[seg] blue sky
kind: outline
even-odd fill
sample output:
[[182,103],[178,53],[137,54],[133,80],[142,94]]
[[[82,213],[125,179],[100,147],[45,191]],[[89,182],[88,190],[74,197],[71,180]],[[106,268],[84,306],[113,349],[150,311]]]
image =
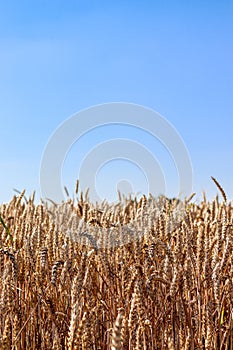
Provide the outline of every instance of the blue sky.
[[[7,201],[14,195],[13,188],[21,190],[26,188],[28,196],[35,188],[39,199],[40,193],[39,177],[42,155],[50,136],[64,120],[81,110],[97,104],[112,102],[127,102],[139,104],[154,109],[167,119],[181,135],[189,152],[193,168],[193,189],[200,199],[203,189],[210,199],[218,192],[210,179],[211,175],[217,178],[228,195],[229,199],[233,199],[233,68],[233,6],[231,1],[119,1],[115,2],[97,1],[52,0],[48,1],[9,1],[0,3],[0,114],[1,122],[0,135],[1,157],[0,190],[0,202]],[[121,126],[113,128],[109,126],[101,132],[88,133],[73,146],[64,163],[63,182],[73,192],[81,159],[99,142],[118,137],[127,137],[142,143],[161,160],[168,186],[168,195],[174,195],[173,179],[177,177],[174,166],[161,145],[144,133]],[[137,167],[122,160],[116,160],[102,167],[96,178],[98,190],[102,196],[112,200],[115,194],[116,182],[125,179],[132,183],[134,192],[146,192],[145,177]]]

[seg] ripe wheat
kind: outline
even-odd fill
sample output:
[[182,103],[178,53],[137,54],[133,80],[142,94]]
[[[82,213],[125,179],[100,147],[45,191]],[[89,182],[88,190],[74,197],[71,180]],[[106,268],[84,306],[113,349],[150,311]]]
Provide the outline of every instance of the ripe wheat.
[[25,191],[0,208],[1,221],[0,230],[0,348],[17,350],[32,349],[130,349],[162,349],[233,349],[233,268],[232,241],[233,207],[231,203],[227,203],[226,196],[220,185],[215,180],[225,201],[220,202],[217,197],[210,203],[205,198],[197,205],[189,199],[183,202],[168,199],[164,197],[156,198],[143,196],[141,199],[120,197],[120,201],[114,205],[104,202],[95,206],[81,193],[77,200],[68,199],[62,204],[49,203],[34,204],[34,196],[25,200]]

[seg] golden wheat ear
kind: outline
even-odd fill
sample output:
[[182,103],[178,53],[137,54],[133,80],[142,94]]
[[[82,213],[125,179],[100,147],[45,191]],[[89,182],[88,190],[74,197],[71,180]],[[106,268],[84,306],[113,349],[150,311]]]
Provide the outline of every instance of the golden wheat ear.
[[79,189],[79,181],[77,178],[76,182],[75,193],[77,196]]
[[222,187],[216,179],[212,176],[211,177],[211,178],[218,188],[221,193],[222,196],[225,202],[227,202],[227,197],[225,192]]
[[122,346],[121,341],[122,343],[121,335],[122,325],[124,316],[123,315],[123,310],[121,309],[117,316],[113,329],[112,334],[112,339],[111,350],[121,350],[122,348]]

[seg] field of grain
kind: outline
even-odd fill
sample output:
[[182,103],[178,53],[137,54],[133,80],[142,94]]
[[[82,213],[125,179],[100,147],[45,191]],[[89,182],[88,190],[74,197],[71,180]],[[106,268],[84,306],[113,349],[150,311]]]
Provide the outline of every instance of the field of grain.
[[118,203],[111,205],[105,201],[98,205],[91,204],[87,197],[81,194],[60,204],[50,203],[35,204],[33,197],[25,198],[24,193],[14,197],[9,203],[0,205],[1,222],[0,227],[0,349],[31,350],[36,349],[53,350],[66,349],[126,349],[135,350],[155,349],[160,350],[184,349],[233,350],[233,240],[233,206],[222,191],[223,200],[217,197],[209,203],[205,198],[197,205],[192,198],[182,202],[161,197],[122,198]]

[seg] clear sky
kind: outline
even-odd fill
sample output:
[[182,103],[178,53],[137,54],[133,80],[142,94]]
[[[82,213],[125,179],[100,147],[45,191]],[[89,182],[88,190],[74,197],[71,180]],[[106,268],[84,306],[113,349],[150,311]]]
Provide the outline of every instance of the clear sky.
[[[35,189],[39,195],[40,186],[39,181],[41,159],[48,140],[59,125],[74,113],[94,105],[109,102],[127,102],[139,104],[154,109],[167,119],[180,134],[189,152],[193,168],[193,189],[200,199],[203,189],[210,199],[218,192],[210,178],[211,174],[218,179],[231,200],[233,197],[233,32],[233,1],[125,1],[23,0],[17,1],[10,0],[0,2],[0,115],[1,121],[0,136],[1,158],[0,187],[0,202],[7,201],[14,195],[13,187],[19,190],[26,189],[28,195]],[[173,195],[171,176],[174,168],[159,144],[143,133],[123,126],[115,127],[109,126],[100,134],[95,130],[78,141],[68,155],[63,167],[63,181],[72,193],[80,162],[87,153],[100,142],[119,137],[127,137],[143,144],[160,159],[170,189],[167,195]],[[102,167],[96,178],[98,189],[102,197],[113,198],[117,181],[126,179],[132,183],[134,192],[145,192],[145,178],[140,170],[125,160],[116,160]]]

